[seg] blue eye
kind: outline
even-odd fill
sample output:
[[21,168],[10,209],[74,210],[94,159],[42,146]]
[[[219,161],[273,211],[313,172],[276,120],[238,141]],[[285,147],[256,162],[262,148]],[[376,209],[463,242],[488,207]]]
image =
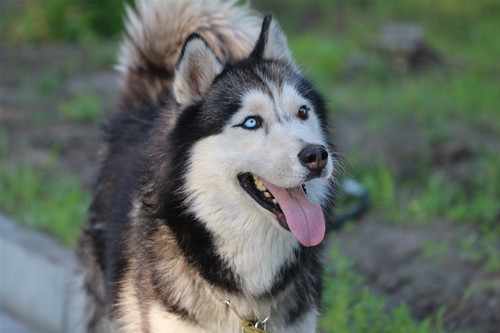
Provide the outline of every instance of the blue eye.
[[244,125],[245,127],[249,128],[253,128],[257,126],[257,120],[254,118],[247,118],[249,119],[245,120]]
[[247,117],[241,125],[243,128],[251,130],[256,129],[260,127],[262,122],[261,118],[257,116],[249,116],[251,117]]

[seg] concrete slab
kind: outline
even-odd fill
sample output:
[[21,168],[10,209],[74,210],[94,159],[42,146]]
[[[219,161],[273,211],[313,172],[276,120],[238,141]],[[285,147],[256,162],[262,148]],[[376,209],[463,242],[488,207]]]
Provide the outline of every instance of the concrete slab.
[[3,333],[43,333],[32,328],[21,322],[17,319],[6,313],[0,310],[0,332]]
[[82,291],[74,284],[77,280],[77,270],[76,259],[73,251],[62,246],[49,236],[39,232],[19,227],[5,216],[0,214],[0,308],[38,329],[42,332],[84,332],[80,321],[83,303]]

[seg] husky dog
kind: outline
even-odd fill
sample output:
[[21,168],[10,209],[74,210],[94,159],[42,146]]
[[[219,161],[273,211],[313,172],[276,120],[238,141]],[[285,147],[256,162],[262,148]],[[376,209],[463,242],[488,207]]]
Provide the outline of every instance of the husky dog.
[[242,331],[241,325],[253,325],[270,332],[315,332],[320,304],[323,243],[333,192],[334,154],[327,138],[325,104],[310,82],[301,73],[291,57],[286,38],[275,19],[269,14],[262,22],[250,9],[218,0],[139,0],[134,9],[127,9],[127,36],[122,44],[118,67],[122,74],[118,111],[111,116],[105,128],[101,170],[89,215],[89,222],[82,236],[79,253],[86,270],[85,286],[88,302],[86,311],[88,332],[200,332],[234,333]]

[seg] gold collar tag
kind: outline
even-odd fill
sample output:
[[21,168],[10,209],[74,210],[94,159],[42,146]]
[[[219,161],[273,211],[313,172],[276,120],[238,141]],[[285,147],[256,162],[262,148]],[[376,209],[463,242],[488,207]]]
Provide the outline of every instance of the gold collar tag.
[[[242,328],[242,333],[267,333],[266,328],[266,324],[267,318],[262,322],[256,321],[258,320],[245,318],[239,322]],[[258,327],[260,326],[264,327],[262,328]]]

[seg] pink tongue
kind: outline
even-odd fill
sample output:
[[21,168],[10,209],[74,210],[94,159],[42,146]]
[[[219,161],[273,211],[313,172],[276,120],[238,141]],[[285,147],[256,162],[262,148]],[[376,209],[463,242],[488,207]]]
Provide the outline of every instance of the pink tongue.
[[264,184],[278,202],[286,218],[287,223],[290,230],[303,245],[308,247],[318,245],[323,240],[325,233],[325,222],[320,205],[311,203],[301,185],[294,188],[282,188],[274,185],[262,179]]

